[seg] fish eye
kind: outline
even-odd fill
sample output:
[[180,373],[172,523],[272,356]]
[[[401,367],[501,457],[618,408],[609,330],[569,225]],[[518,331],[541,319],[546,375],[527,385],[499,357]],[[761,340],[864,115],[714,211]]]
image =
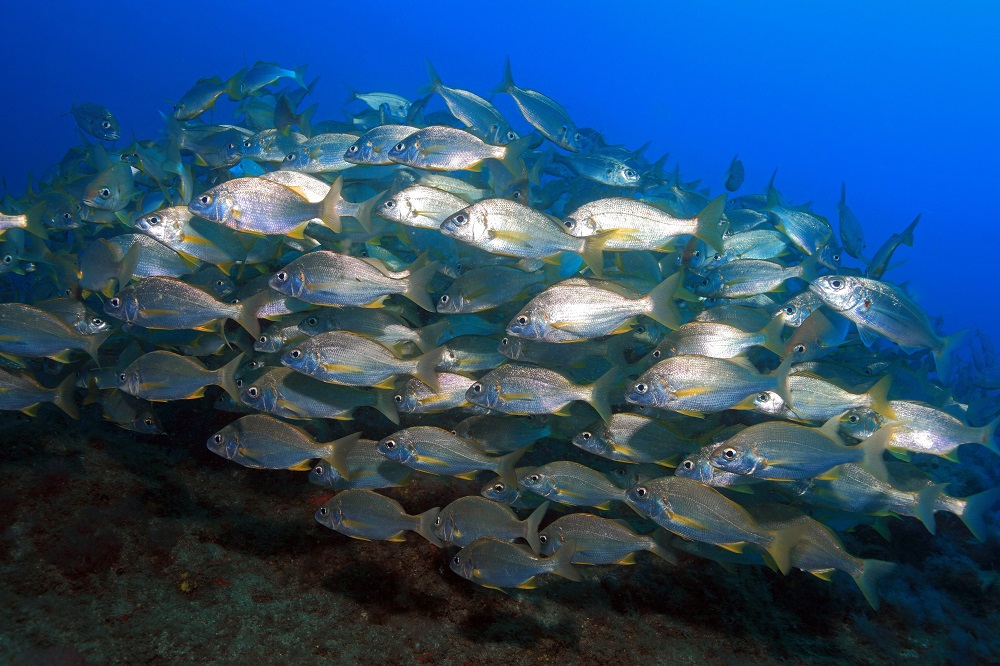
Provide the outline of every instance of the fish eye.
[[289,354],[292,359],[299,359],[302,355],[302,353],[300,349],[293,349]]
[[245,140],[243,144],[245,146],[243,147],[247,149],[251,148],[252,144],[251,141],[247,140]]
[[452,218],[455,224],[460,226],[466,224],[468,220],[467,216],[463,214],[457,214]]
[[784,311],[788,315],[794,315],[796,311],[796,310],[795,306],[787,306]]
[[794,352],[798,354],[804,354],[806,351],[806,346],[803,344],[797,344],[793,349]]
[[126,380],[126,375],[125,373],[121,373],[119,376],[119,381],[121,382],[125,382]]
[[475,382],[471,387],[472,391],[477,394],[478,394],[482,393],[483,389],[483,385],[479,382]]
[[592,438],[593,434],[587,431],[585,431],[580,434],[580,438],[584,441],[588,441]]
[[221,434],[215,434],[213,438],[213,441],[218,444],[222,444],[223,438]]
[[571,219],[566,219],[564,222],[564,226],[569,229],[573,229],[576,225],[576,221],[574,219],[570,218]]
[[217,288],[221,288],[225,286],[226,282],[222,279],[218,279],[217,281],[216,279],[215,285]]
[[504,483],[496,483],[493,487],[493,491],[497,493],[502,493],[506,491],[506,484]]
[[352,153],[356,153],[359,149],[358,145],[354,144],[349,147],[348,152],[354,154]]
[[9,265],[13,262],[13,258],[12,255],[8,254],[3,257],[3,262],[5,265]]
[[723,456],[728,460],[732,460],[736,455],[736,450],[732,448],[728,448],[723,451]]
[[841,259],[839,254],[834,254],[832,257],[833,261],[836,262],[840,262]]
[[518,138],[517,135],[514,131],[510,130],[506,133],[506,137],[509,141],[513,141]]
[[405,143],[401,141],[402,142],[398,142],[394,147],[393,150],[400,152],[404,151],[406,146],[405,147]]
[[323,469],[322,464],[318,464],[313,468],[313,472],[321,476],[325,473]]
[[395,440],[389,439],[384,441],[384,447],[389,450],[393,450],[396,446],[397,444]]
[[294,152],[289,154],[284,158],[286,162],[291,162],[295,160],[296,158],[296,153]]
[[436,517],[434,522],[435,526],[440,526],[442,521],[440,515]]
[[72,213],[68,212],[65,212],[63,215],[64,219],[69,220],[71,220],[73,216],[72,217]]
[[850,423],[855,424],[859,422],[860,418],[856,415],[851,415],[848,419]]
[[696,258],[700,258],[702,254],[701,250],[696,250],[692,253],[692,257],[698,259]]
[[401,394],[398,394],[394,395],[393,399],[396,404],[402,404],[404,400],[404,398]]
[[520,315],[522,316],[518,316],[516,321],[520,325],[527,325],[529,321],[528,317],[524,315]]
[[329,511],[329,510],[326,506],[322,506],[319,510],[319,515],[324,516],[328,515]]
[[461,564],[461,558],[457,555],[452,558],[452,564],[456,566],[460,566]]
[[635,329],[638,334],[644,334],[646,330],[644,326],[640,325]]
[[95,317],[91,319],[91,325],[97,327],[101,326],[105,323],[104,320],[98,317]]
[[160,220],[159,216],[153,215],[152,215],[147,218],[147,222],[151,225],[157,225],[160,221]]
[[547,544],[548,540],[548,539],[547,535],[539,535],[539,542],[542,544]]
[[633,388],[636,393],[641,395],[648,391],[648,386],[644,383],[640,382],[635,384]]
[[266,344],[268,341],[268,337],[265,333],[259,337],[259,342],[262,344]]
[[635,488],[635,495],[641,499],[646,497],[648,493],[647,487],[642,486]]
[[450,301],[449,295],[445,294],[440,297],[439,302],[442,304],[446,304]]
[[628,169],[624,172],[626,177],[630,179],[636,177],[636,172],[630,169]]
[[618,467],[620,468],[616,468],[611,472],[616,476],[620,477],[624,477],[627,475],[627,471],[623,468]]
[[578,132],[574,134],[574,142],[580,142],[582,139],[582,135]]
[[111,127],[111,123],[107,120],[105,120],[101,122],[101,127],[105,129],[110,129]]
[[203,205],[207,205],[211,203],[212,202],[212,198],[209,194],[204,194],[199,197],[199,202]]
[[703,279],[703,280],[701,284],[704,286],[708,286],[709,285],[709,281],[707,278]]
[[109,188],[104,187],[100,191],[100,196],[105,197],[109,197],[111,193]]
[[307,325],[311,326],[315,326],[318,325],[318,319],[315,317],[311,317],[306,320]]
[[237,388],[242,388],[244,382],[242,378],[235,380],[235,384]]
[[512,198],[515,200],[520,200],[522,195],[520,191],[519,190],[512,192]]
[[659,359],[662,354],[660,350],[658,349],[657,349],[652,352],[652,357],[656,359]]
[[682,465],[685,469],[690,470],[694,468],[694,463],[692,460],[688,459],[688,460],[683,460]]
[[[111,298],[109,302],[111,306],[111,307],[115,308],[119,307],[121,303],[120,298],[116,296],[116,297]],[[5,258],[5,263],[6,261],[6,256]]]
[[509,340],[507,337],[503,337],[505,338],[502,338],[501,343],[502,346],[506,346],[509,344]]
[[757,395],[757,401],[763,403],[770,401],[770,394],[766,392],[762,392]]
[[256,386],[252,386],[248,388],[247,392],[250,398],[257,398],[259,394],[259,390]]
[[147,426],[152,427],[155,423],[153,419],[151,418],[147,418],[142,422]]
[[541,476],[537,474],[533,474],[528,477],[528,478],[531,483],[538,483],[540,480]]
[[842,289],[844,285],[843,281],[839,279],[832,279],[829,284],[832,288],[836,290]]
[[387,199],[383,204],[383,206],[387,209],[391,209],[395,207],[395,201],[392,199]]
[[369,253],[367,249],[362,249],[359,255],[363,258],[365,258],[369,257]]
[[274,276],[278,282],[283,282],[287,281],[288,277],[288,273],[285,271],[280,271]]

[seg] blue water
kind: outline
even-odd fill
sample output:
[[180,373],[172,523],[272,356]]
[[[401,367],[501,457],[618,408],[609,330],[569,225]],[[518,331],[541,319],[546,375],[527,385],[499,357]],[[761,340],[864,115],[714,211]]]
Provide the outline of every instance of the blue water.
[[[944,315],[948,331],[977,326],[1000,339],[1000,312],[988,303],[994,253],[1000,242],[1000,218],[995,199],[1000,135],[995,118],[1000,96],[1000,40],[995,39],[1000,7],[989,3],[869,2],[528,3],[298,3],[292,11],[268,2],[227,3],[209,2],[140,5],[110,0],[95,7],[76,2],[45,13],[27,4],[8,10],[6,97],[3,127],[4,175],[11,192],[21,192],[27,172],[41,173],[78,139],[71,117],[61,117],[73,101],[91,100],[108,106],[121,121],[124,137],[156,138],[161,130],[160,115],[201,76],[227,76],[258,59],[309,66],[307,80],[317,77],[318,118],[339,118],[350,89],[391,91],[413,97],[426,79],[424,58],[432,60],[446,84],[485,94],[500,80],[504,58],[510,55],[517,84],[542,91],[564,104],[579,125],[601,129],[611,141],[637,147],[651,140],[650,156],[669,151],[686,180],[700,179],[717,193],[730,158],[738,153],[748,169],[744,191],[760,191],[777,167],[777,187],[793,203],[809,202],[834,221],[841,180],[848,182],[848,202],[865,227],[869,253],[923,212],[914,249],[902,248],[888,279],[906,283],[931,315]],[[525,127],[510,99],[501,95],[496,102],[517,127]]]

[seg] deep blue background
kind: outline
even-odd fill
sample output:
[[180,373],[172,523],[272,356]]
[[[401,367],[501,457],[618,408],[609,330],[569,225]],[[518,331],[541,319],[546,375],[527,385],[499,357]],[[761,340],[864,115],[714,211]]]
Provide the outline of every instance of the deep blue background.
[[[515,81],[559,99],[579,125],[602,129],[610,140],[636,147],[652,139],[651,157],[669,151],[687,179],[701,178],[717,193],[730,158],[738,152],[748,169],[745,190],[761,190],[777,166],[779,190],[793,203],[809,202],[835,222],[841,180],[848,182],[849,203],[865,227],[869,253],[923,212],[915,247],[896,254],[907,262],[886,276],[909,284],[913,293],[932,315],[944,314],[948,331],[978,326],[1000,341],[1000,314],[997,307],[998,209],[1000,74],[1000,4],[912,2],[701,2],[693,3],[581,2],[425,3],[382,2],[322,3],[129,3],[106,0],[99,3],[16,3],[5,8],[4,98],[2,118],[3,174],[12,192],[21,193],[27,172],[40,173],[78,139],[71,117],[61,117],[74,100],[102,102],[119,117],[125,137],[155,138],[161,131],[160,115],[201,76],[227,76],[258,59],[309,65],[307,81],[318,75],[319,118],[341,117],[349,89],[390,91],[414,97],[426,79],[424,57],[432,60],[446,84],[486,94],[500,79],[505,55],[511,56]],[[524,124],[506,95],[496,101],[517,127]]]

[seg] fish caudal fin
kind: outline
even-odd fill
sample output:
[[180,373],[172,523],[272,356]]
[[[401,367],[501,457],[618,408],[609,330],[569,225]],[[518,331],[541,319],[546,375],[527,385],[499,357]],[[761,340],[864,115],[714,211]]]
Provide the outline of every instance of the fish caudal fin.
[[440,513],[440,507],[434,507],[417,516],[417,525],[414,530],[431,543],[440,548],[444,547],[444,543],[435,535],[433,528],[434,524]]
[[877,592],[877,586],[880,579],[893,571],[897,567],[894,563],[871,559],[862,560],[862,565],[861,572],[853,578],[860,590],[873,609],[878,610],[879,606],[879,600]]
[[42,216],[46,209],[46,204],[44,201],[36,204],[24,213],[25,224],[24,228],[26,232],[31,234],[44,240],[48,240],[48,233],[42,221]]
[[675,549],[669,544],[673,534],[661,527],[656,529],[650,536],[652,542],[647,551],[674,565],[678,565],[678,560]]
[[430,60],[425,60],[429,79],[429,82],[419,90],[420,95],[425,95],[435,93],[442,87],[442,82]]
[[373,407],[381,413],[388,419],[395,424],[399,425],[399,415],[393,399],[394,395],[393,391],[387,390],[375,389],[375,400]]
[[720,253],[724,252],[721,224],[721,219],[726,201],[726,194],[719,196],[708,204],[696,217],[697,222],[694,235],[708,244],[715,250]]
[[[338,177],[331,186],[329,191],[321,203],[321,211],[320,218],[323,224],[336,233],[341,232],[342,228],[338,206],[341,200],[342,186],[342,178]],[[369,225],[365,231],[371,231],[369,217]],[[359,221],[364,227],[364,222],[359,219]]]
[[321,457],[327,462],[342,476],[344,480],[350,481],[350,474],[347,459],[347,455],[354,447],[361,436],[362,432],[357,432],[336,440],[324,444],[325,451]]
[[515,465],[527,451],[529,447],[514,451],[499,458],[496,470],[495,471],[498,476],[505,481],[515,487],[517,486],[517,479],[515,473]]
[[582,582],[582,577],[578,570],[573,566],[572,562],[576,547],[575,539],[571,538],[566,541],[549,559],[553,562],[553,568],[551,572],[562,577],[575,582]]
[[233,319],[255,339],[260,338],[260,327],[257,315],[258,311],[267,303],[271,300],[273,291],[267,288],[254,296],[238,304],[238,309]]
[[530,135],[518,139],[508,144],[504,148],[504,155],[501,162],[511,174],[518,176],[525,170],[521,158],[522,154],[532,147],[534,143],[534,137]]
[[1000,415],[994,420],[980,428],[980,437],[977,442],[984,446],[996,454],[1000,456],[1000,450],[997,446],[995,440],[997,428],[1000,426]]
[[960,518],[972,534],[981,542],[986,542],[987,528],[985,520],[985,514],[1000,498],[1000,488],[994,488],[965,498],[965,506]]
[[782,335],[784,327],[784,322],[782,317],[775,317],[759,332],[765,337],[760,345],[781,357],[784,355],[784,343],[782,339]]
[[506,61],[505,68],[502,81],[490,91],[494,93],[505,93],[515,86],[512,76],[510,61],[509,56]]
[[446,348],[440,347],[428,352],[417,358],[415,364],[414,368],[411,374],[431,388],[436,392],[440,391],[440,386],[435,368],[441,361]]
[[237,405],[242,405],[243,401],[240,397],[240,390],[236,384],[236,375],[243,361],[244,354],[240,353],[234,358],[217,371],[216,385],[222,387],[233,399]]
[[808,526],[800,523],[772,533],[773,537],[769,545],[765,549],[774,561],[781,573],[787,574],[792,567],[791,555],[792,550],[806,533]]
[[98,334],[87,336],[86,345],[85,349],[94,361],[100,366],[100,362],[98,354],[99,349],[104,342],[115,332],[113,331],[106,331]]
[[679,271],[664,280],[656,287],[647,294],[646,298],[649,303],[650,310],[646,313],[649,317],[672,330],[677,330],[680,326],[680,314],[673,297],[681,277],[681,272]]
[[546,501],[537,507],[527,519],[523,521],[525,532],[523,536],[536,555],[541,552],[541,548],[538,533],[539,526],[551,502]]
[[579,253],[584,262],[598,278],[603,275],[604,260],[603,257],[603,248],[612,237],[620,232],[616,230],[611,230],[602,233],[587,237],[583,241],[582,248]]
[[897,417],[888,400],[888,393],[890,389],[892,379],[892,375],[886,375],[868,390],[868,394],[870,399],[870,406],[872,410],[889,419],[895,421]]
[[386,194],[386,190],[376,194],[372,197],[359,203],[357,208],[353,215],[365,231],[369,233],[373,232],[372,217],[372,212],[381,199]]
[[933,351],[936,371],[939,379],[942,383],[947,384],[951,373],[951,356],[964,340],[968,331],[960,331],[944,338],[942,348]]
[[432,262],[410,273],[407,279],[407,284],[404,295],[423,309],[430,312],[437,312],[431,300],[430,295],[430,284],[437,272],[439,267],[439,262]]
[[862,452],[861,466],[880,481],[887,482],[888,474],[883,455],[892,437],[892,425],[885,425],[858,445]]
[[602,376],[589,387],[589,395],[587,401],[598,413],[605,423],[610,421],[612,412],[609,398],[612,389],[620,374],[618,367],[612,367],[609,371]]
[[776,381],[776,386],[775,391],[782,399],[790,410],[794,408],[788,379],[794,358],[791,354],[784,359],[772,374]]
[[53,401],[56,406],[73,419],[79,419],[79,409],[74,399],[74,395],[76,386],[76,378],[75,374],[70,374],[56,387]]

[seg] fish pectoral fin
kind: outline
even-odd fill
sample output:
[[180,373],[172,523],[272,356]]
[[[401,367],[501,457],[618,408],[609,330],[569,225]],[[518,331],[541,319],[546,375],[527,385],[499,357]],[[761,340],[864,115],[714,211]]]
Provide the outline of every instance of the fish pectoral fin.
[[504,400],[526,400],[532,398],[534,394],[528,393],[503,393],[502,396]]
[[734,542],[736,543],[720,544],[716,544],[720,547],[731,552],[738,553],[742,553],[745,548],[746,544],[745,542]]
[[358,366],[343,364],[322,364],[322,369],[327,372],[357,373],[359,373],[363,370]]
[[685,388],[674,391],[674,395],[679,398],[691,397],[703,395],[709,393],[712,389],[706,386],[696,387]]
[[354,529],[360,529],[368,527],[367,524],[362,522],[348,519],[344,518],[342,521],[343,526],[348,527]]
[[377,383],[372,385],[372,388],[385,389],[393,389],[395,385],[393,377],[389,377]]
[[523,245],[529,245],[532,239],[531,235],[526,233],[512,230],[494,230],[489,233],[493,239],[515,243]]
[[830,582],[832,579],[833,575],[836,570],[832,568],[827,569],[817,570],[811,570],[807,572],[825,581]]
[[671,520],[685,526],[701,530],[705,529],[705,525],[699,521],[694,519],[676,514],[671,514]]
[[634,552],[628,554],[615,563],[621,565],[629,565],[636,564],[636,556]]
[[463,474],[457,475],[454,477],[459,479],[468,480],[474,480],[478,472],[474,470]]
[[446,468],[449,466],[447,462],[441,459],[418,454],[414,456],[416,461],[422,464],[427,465]]
[[308,471],[312,469],[312,460],[306,460],[286,469],[294,471]]
[[532,577],[523,582],[516,586],[517,588],[522,589],[534,589],[537,587],[536,576],[532,576]]
[[694,410],[684,410],[678,409],[672,411],[688,416],[699,418],[705,418],[705,413],[700,411]]
[[391,536],[386,539],[387,541],[396,542],[405,542],[406,540],[404,533],[401,531]]
[[611,510],[611,501],[609,500],[599,504],[593,505],[593,509],[594,508],[601,510]]

